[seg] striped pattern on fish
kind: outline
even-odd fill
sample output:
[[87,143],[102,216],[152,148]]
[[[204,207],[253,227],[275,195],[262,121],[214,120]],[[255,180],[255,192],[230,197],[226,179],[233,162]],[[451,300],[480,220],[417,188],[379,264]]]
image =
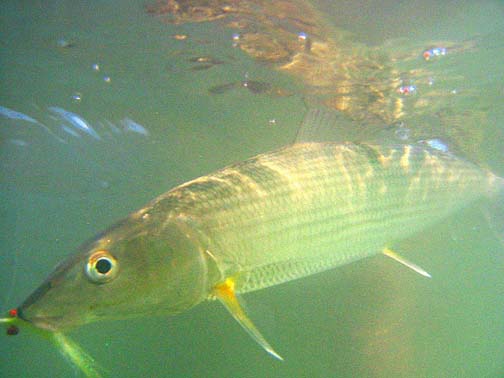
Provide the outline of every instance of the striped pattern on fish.
[[[208,299],[218,299],[251,337],[274,358],[283,360],[248,317],[237,295],[300,278],[370,256],[382,253],[428,278],[429,273],[391,250],[391,244],[424,229],[477,199],[502,190],[503,179],[449,154],[420,145],[380,146],[346,143],[298,143],[276,151],[260,155],[181,185],[167,192],[81,246],[77,254],[63,261],[53,272],[16,310],[19,322],[24,322],[51,333],[52,337],[66,330],[94,321],[180,313]],[[84,371],[88,365],[82,363],[87,357],[60,343],[62,351]]]
[[186,222],[204,235],[207,251],[215,262],[223,277],[236,277],[236,291],[241,293],[267,287],[338,266],[378,253],[386,246],[434,224],[456,210],[502,186],[502,179],[470,163],[443,152],[423,146],[406,145],[383,147],[364,144],[304,143],[292,145],[271,153],[263,154],[179,186],[153,201],[148,208],[150,213],[165,214],[168,223],[175,217]]

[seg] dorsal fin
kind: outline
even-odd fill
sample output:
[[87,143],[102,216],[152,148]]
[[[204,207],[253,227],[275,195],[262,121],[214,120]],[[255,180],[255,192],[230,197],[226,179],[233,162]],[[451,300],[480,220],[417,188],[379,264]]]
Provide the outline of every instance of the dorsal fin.
[[294,143],[313,142],[363,142],[377,144],[381,144],[385,141],[390,142],[395,140],[396,143],[404,142],[396,138],[393,128],[386,125],[382,124],[353,120],[343,113],[338,111],[320,107],[309,108],[306,114],[296,136]]
[[344,115],[335,111],[330,111],[320,108],[314,108],[308,110],[296,136],[295,143],[312,142],[324,142],[329,141],[338,142],[342,142],[348,139],[342,134],[350,122]]

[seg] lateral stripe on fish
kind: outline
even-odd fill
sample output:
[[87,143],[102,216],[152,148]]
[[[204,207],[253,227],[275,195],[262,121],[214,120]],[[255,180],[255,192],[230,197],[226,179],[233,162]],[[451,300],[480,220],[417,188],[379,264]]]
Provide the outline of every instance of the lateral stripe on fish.
[[296,144],[237,163],[216,172],[185,183],[163,194],[81,247],[80,253],[63,262],[53,273],[18,309],[19,316],[37,327],[58,332],[92,321],[155,314],[174,314],[188,309],[203,301],[218,298],[253,339],[274,358],[282,359],[247,316],[240,303],[239,294],[265,288],[304,277],[374,255],[384,254],[428,278],[429,272],[389,249],[394,243],[435,224],[459,209],[482,197],[489,196],[504,188],[504,179],[448,153],[421,145],[380,146],[367,144],[306,142]]

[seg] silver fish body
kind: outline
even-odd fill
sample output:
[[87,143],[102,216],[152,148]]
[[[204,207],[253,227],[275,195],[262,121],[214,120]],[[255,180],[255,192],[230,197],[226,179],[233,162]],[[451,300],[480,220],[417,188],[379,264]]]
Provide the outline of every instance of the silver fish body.
[[158,198],[145,211],[154,211],[168,201],[174,205],[168,216],[183,220],[204,235],[207,242],[205,248],[211,255],[223,277],[237,277],[237,292],[246,292],[271,286],[345,264],[380,252],[392,243],[409,236],[439,221],[451,213],[480,197],[490,194],[502,187],[502,179],[470,163],[434,149],[411,145],[384,147],[362,144],[304,143],[290,146],[272,153],[264,154],[185,184]]
[[181,185],[160,196],[84,245],[77,254],[61,264],[45,283],[19,307],[20,317],[43,329],[62,330],[95,320],[181,312],[209,298],[218,297],[242,325],[267,351],[279,358],[248,320],[236,301],[234,295],[268,287],[303,277],[377,254],[393,243],[424,229],[479,198],[499,191],[503,186],[503,179],[455,156],[421,145],[380,146],[346,143],[300,143],[252,158]]

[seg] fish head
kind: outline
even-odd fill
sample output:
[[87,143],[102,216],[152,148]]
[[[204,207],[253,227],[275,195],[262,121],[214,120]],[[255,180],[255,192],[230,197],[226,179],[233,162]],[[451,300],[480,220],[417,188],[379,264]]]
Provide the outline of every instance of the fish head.
[[24,302],[18,309],[19,317],[30,322],[36,327],[52,331],[63,331],[94,321],[126,318],[160,314],[173,314],[181,312],[208,298],[208,270],[205,250],[194,232],[182,222],[172,221],[159,222],[147,220],[142,217],[130,216],[89,242],[84,244],[77,253],[60,263],[53,272]]

